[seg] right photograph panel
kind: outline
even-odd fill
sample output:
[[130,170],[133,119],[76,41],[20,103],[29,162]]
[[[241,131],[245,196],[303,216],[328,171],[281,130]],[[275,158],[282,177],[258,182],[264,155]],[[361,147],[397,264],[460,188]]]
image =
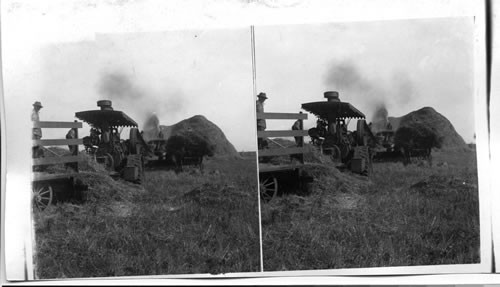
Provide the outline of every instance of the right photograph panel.
[[263,271],[280,271],[461,264],[480,263],[480,238],[478,181],[474,103],[474,18],[447,18],[389,21],[255,27],[254,43],[257,125],[263,256]]

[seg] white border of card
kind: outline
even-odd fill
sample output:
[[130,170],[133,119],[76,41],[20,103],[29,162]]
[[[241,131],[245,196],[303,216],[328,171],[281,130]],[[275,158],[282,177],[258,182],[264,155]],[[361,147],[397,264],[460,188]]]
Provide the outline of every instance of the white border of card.
[[[500,97],[498,96],[500,93],[500,83],[499,79],[500,71],[500,33],[500,23],[498,20],[498,16],[500,12],[500,6],[496,1],[491,1],[492,9],[492,27],[491,27],[493,36],[492,43],[491,85],[490,96],[490,148],[491,164],[490,169],[492,173],[491,176],[491,183],[492,201],[491,201],[494,256],[495,258],[500,258],[500,210],[497,205],[500,200],[500,192],[497,191],[500,189],[500,177],[494,175],[498,173],[500,161]],[[497,259],[495,261],[495,271],[500,274],[500,267]]]
[[[75,18],[75,27],[85,27],[85,21],[93,21],[94,25],[83,28],[87,34],[103,32],[119,33],[173,30],[199,28],[246,27],[264,25],[275,25],[396,19],[412,19],[468,16],[475,18],[475,106],[480,203],[481,249],[481,263],[476,264],[402,267],[386,267],[351,269],[242,273],[235,273],[219,275],[200,274],[188,275],[171,275],[147,277],[129,277],[132,281],[117,281],[128,284],[202,284],[206,281],[158,281],[145,279],[201,278],[236,278],[226,283],[217,280],[216,284],[251,284],[284,282],[272,278],[266,279],[261,277],[271,276],[290,277],[287,282],[292,285],[308,282],[326,283],[335,278],[335,283],[351,284],[373,282],[380,284],[394,282],[393,278],[325,277],[345,275],[354,276],[383,275],[486,273],[490,273],[492,269],[492,234],[491,225],[495,222],[495,243],[500,244],[498,221],[499,215],[495,204],[499,202],[500,196],[490,194],[490,182],[497,189],[500,185],[493,172],[500,162],[498,151],[498,134],[492,134],[492,163],[490,167],[487,119],[486,84],[485,5],[483,1],[461,0],[457,1],[433,0],[418,1],[372,0],[345,1],[285,0],[237,1],[177,1],[163,2],[151,0],[137,1],[111,1],[104,2],[87,0],[77,1],[45,1],[38,1],[30,9],[44,8],[54,12],[55,17],[63,17],[70,9],[68,3],[89,3],[86,8],[82,4],[80,12],[86,18]],[[10,140],[6,128],[10,123],[2,109],[2,212],[2,250],[6,260],[2,256],[2,265],[6,267],[6,280],[33,280],[32,253],[32,224],[29,211],[30,177],[29,168],[23,173],[10,173],[6,157],[10,145],[30,145]],[[491,130],[499,130],[499,112],[498,103],[492,96],[492,123]],[[439,283],[467,283],[466,276],[440,275]],[[16,5],[22,9],[24,1],[2,1],[2,20],[9,11],[9,6]],[[3,94],[1,109],[15,108],[15,100]],[[2,22],[2,36],[6,30],[17,29]],[[32,160],[26,156],[19,159],[25,161],[28,168]],[[400,278],[401,282],[417,282],[410,278]],[[97,282],[83,279],[79,283],[92,284]],[[128,11],[127,5],[141,8]],[[98,283],[105,284],[118,282],[106,280]],[[483,282],[480,277],[467,277]],[[419,277],[425,281],[432,277]],[[34,35],[18,35],[22,37],[29,37]],[[315,276],[308,279],[301,276]],[[491,209],[493,213],[493,223],[491,217]],[[3,70],[4,78],[7,71]]]

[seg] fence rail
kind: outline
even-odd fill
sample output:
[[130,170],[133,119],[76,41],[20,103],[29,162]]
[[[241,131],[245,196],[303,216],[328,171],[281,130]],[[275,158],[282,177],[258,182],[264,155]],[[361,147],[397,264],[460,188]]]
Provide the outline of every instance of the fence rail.
[[[78,155],[78,146],[83,144],[83,139],[78,139],[78,129],[82,127],[82,123],[77,121],[71,122],[47,121],[40,121],[36,122],[33,122],[33,128],[65,128],[74,129],[75,133],[75,138],[67,139],[37,139],[32,141],[33,147],[34,158],[33,159],[33,166],[48,165],[63,164],[67,164],[72,163],[72,167],[78,172],[78,163],[84,160],[82,157]],[[36,155],[35,151],[45,146],[57,146],[64,145],[73,146],[77,147],[73,151],[72,155],[59,156],[45,157],[35,157]],[[41,178],[38,175],[37,178]]]
[[33,123],[33,127],[38,128],[82,128],[82,123],[80,122],[67,122],[49,121],[39,121]]
[[72,155],[73,156],[49,157],[37,158],[33,159],[33,164],[34,166],[43,165],[51,165],[56,164],[69,163],[80,162],[84,160],[84,158],[80,156],[76,156]]
[[303,145],[304,141],[303,137],[308,135],[307,131],[303,130],[303,120],[307,119],[309,115],[302,113],[257,113],[257,119],[286,120],[298,120],[299,122],[298,129],[294,130],[280,130],[258,131],[256,136],[259,138],[259,142],[263,140],[263,138],[280,137],[294,137],[298,146],[290,147],[268,148],[261,148],[259,145],[258,154],[259,157],[291,155],[299,155],[298,157],[301,163],[304,163],[304,153],[309,152]]
[[308,118],[308,115],[303,113],[257,113],[257,119],[299,119],[304,120]]
[[258,137],[262,138],[263,137],[300,137],[307,136],[308,132],[304,130],[274,130],[270,131],[258,131],[257,133]]
[[303,147],[292,147],[288,148],[277,148],[265,149],[259,150],[259,156],[278,156],[287,155],[298,154],[302,154],[307,152],[307,149]]
[[33,144],[34,146],[38,145],[43,146],[65,145],[82,145],[83,143],[83,139],[46,139],[42,140],[33,140]]

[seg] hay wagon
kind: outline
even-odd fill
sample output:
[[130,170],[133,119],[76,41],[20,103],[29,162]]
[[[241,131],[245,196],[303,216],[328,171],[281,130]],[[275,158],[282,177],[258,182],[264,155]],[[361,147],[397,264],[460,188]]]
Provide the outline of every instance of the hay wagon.
[[[83,140],[78,138],[78,129],[82,127],[82,123],[77,121],[73,122],[40,121],[34,123],[33,128],[42,128],[71,129],[75,132],[73,138],[55,139],[41,139],[33,140],[33,162],[32,195],[33,203],[38,209],[42,210],[49,206],[56,199],[56,192],[59,193],[57,197],[72,196],[76,189],[75,175],[79,173],[78,163],[83,160],[79,155],[79,150],[78,146],[83,144]],[[70,153],[65,155],[60,155],[50,149],[44,147],[49,146],[60,146],[67,145],[72,147]],[[64,164],[68,170],[63,170],[59,172],[48,172],[46,167]],[[47,156],[39,156],[43,154]]]
[[[307,119],[307,114],[301,113],[257,113],[257,119],[276,120],[298,120],[299,125],[299,129],[295,130],[269,130],[257,132],[257,137],[262,140],[266,139],[273,142],[276,148],[267,148],[259,147],[258,153],[259,161],[259,172],[260,194],[262,199],[268,201],[276,197],[281,186],[298,186],[302,191],[306,191],[308,183],[314,180],[304,172],[304,153],[309,152],[304,146],[304,138],[308,133],[303,128],[303,120]],[[277,142],[270,139],[272,137],[294,137],[296,140],[296,145],[291,147],[282,145]],[[269,163],[268,158],[279,156],[290,156],[290,162],[286,163],[273,164]]]

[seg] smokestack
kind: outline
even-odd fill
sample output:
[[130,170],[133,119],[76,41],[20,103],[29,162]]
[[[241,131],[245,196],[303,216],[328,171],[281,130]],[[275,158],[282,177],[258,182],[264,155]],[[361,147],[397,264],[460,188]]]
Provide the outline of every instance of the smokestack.
[[329,102],[340,102],[339,95],[340,94],[336,91],[326,91],[328,92],[324,92],[324,96],[327,100]]
[[97,101],[97,106],[101,108],[101,110],[113,110],[112,106],[112,102],[109,100],[99,100],[101,101]]

